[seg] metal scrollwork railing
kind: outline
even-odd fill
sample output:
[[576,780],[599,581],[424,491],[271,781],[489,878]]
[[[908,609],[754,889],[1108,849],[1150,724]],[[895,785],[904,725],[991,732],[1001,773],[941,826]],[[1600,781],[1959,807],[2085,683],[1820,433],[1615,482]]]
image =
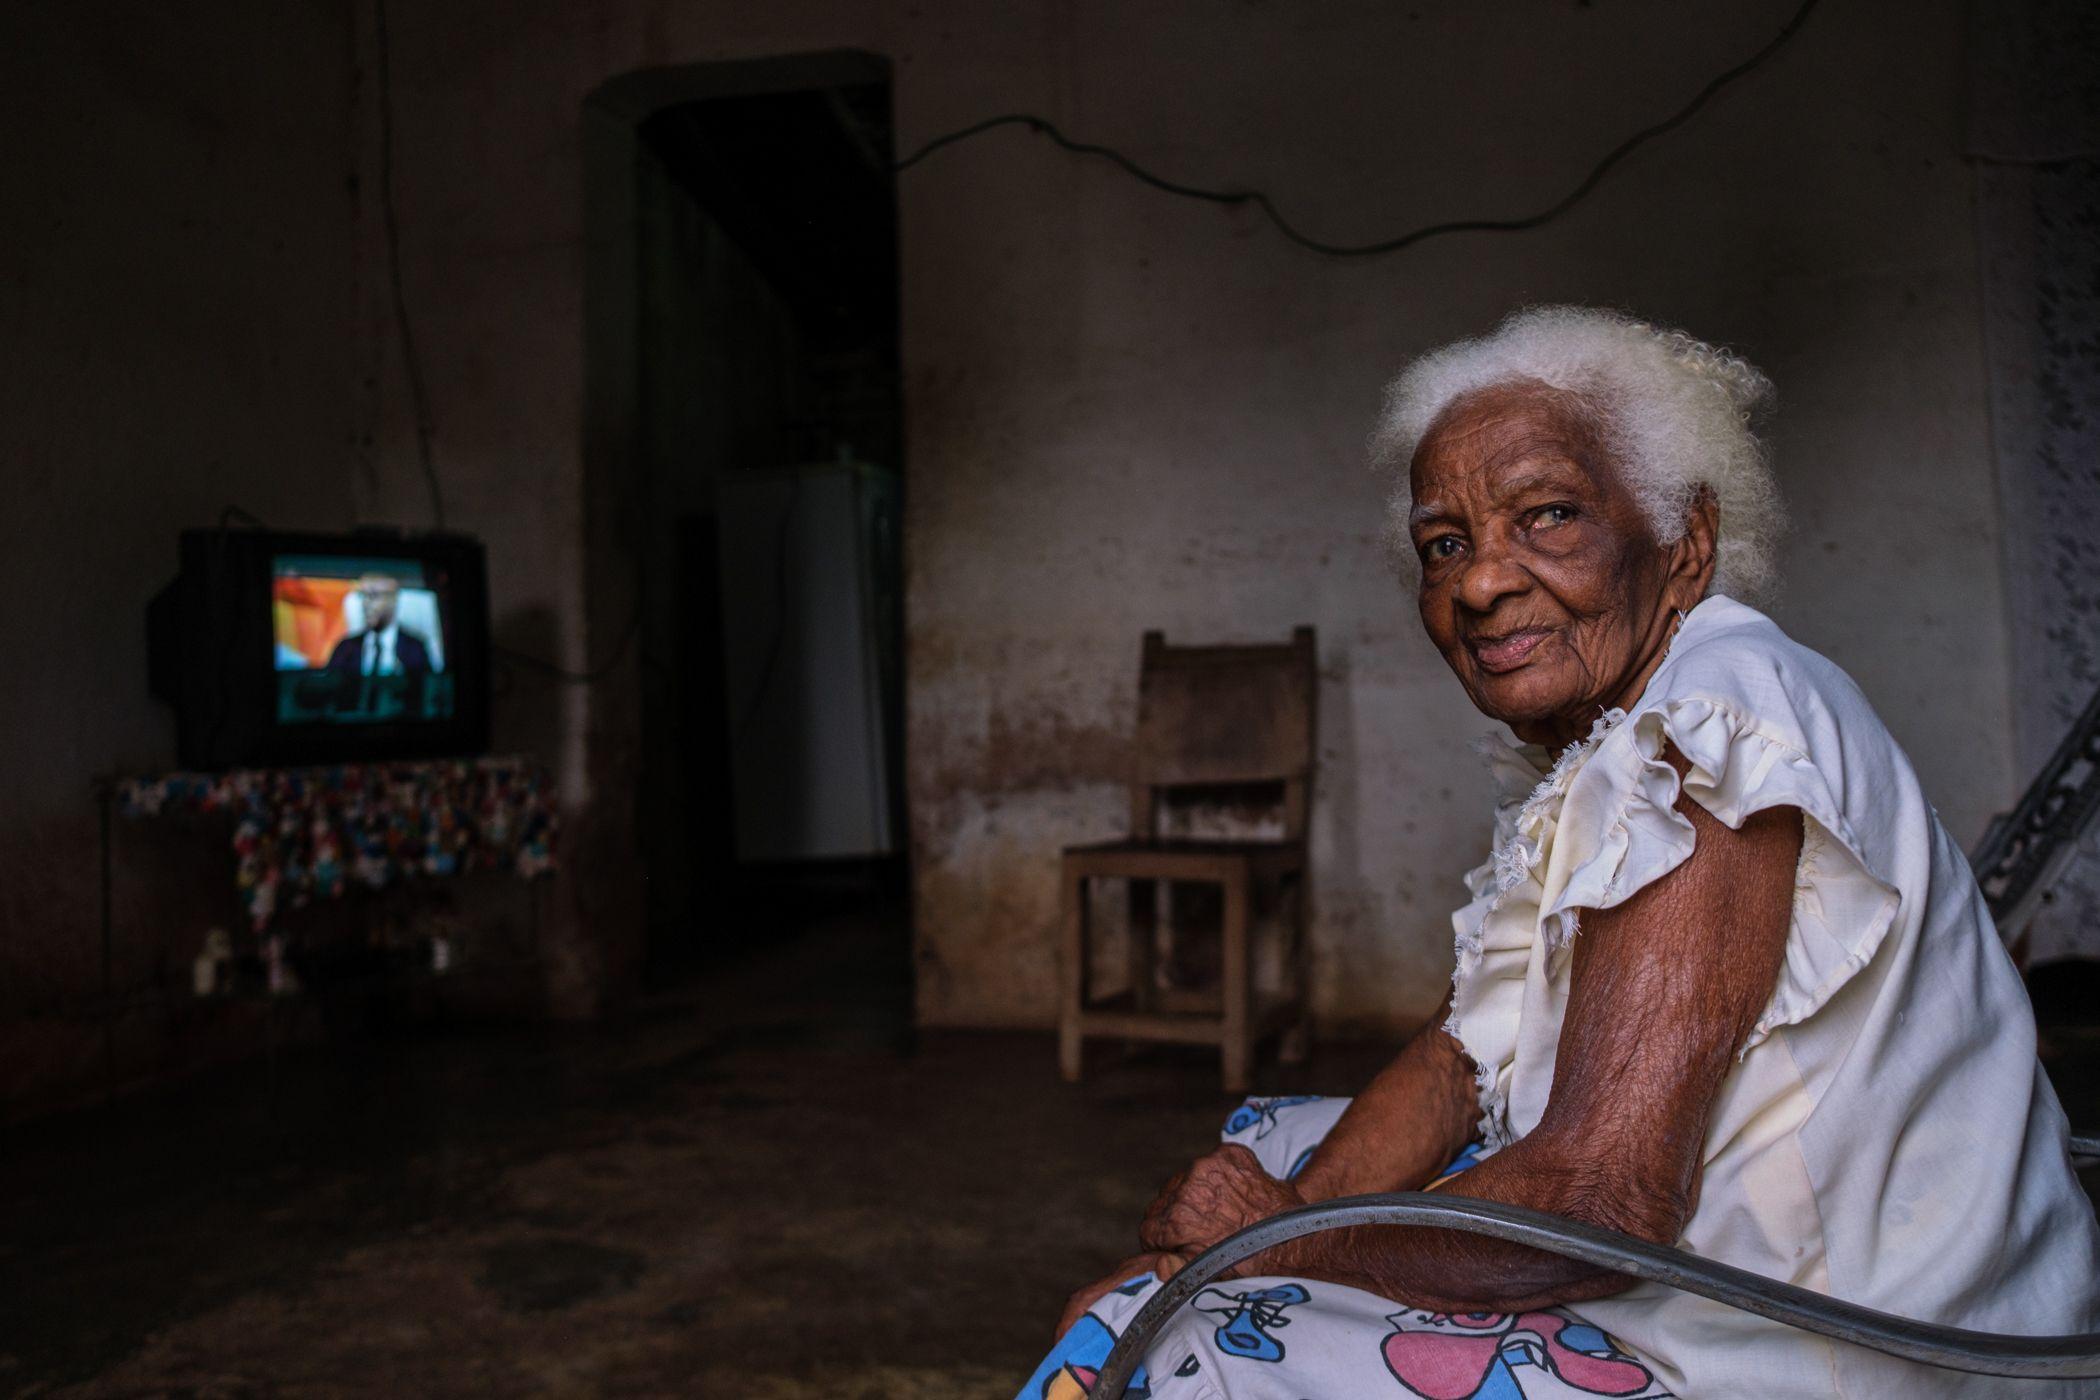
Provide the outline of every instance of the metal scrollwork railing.
[[2096,694],[2011,812],[1995,817],[1971,858],[1971,865],[1997,926],[2008,940],[2015,938],[2031,917],[2034,905],[2059,878],[2083,834],[2100,816],[2100,692]]

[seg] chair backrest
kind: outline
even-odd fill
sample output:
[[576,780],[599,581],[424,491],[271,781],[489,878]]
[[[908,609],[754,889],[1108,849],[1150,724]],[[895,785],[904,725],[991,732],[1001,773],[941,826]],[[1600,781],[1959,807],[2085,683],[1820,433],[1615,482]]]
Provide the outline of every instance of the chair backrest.
[[1160,630],[1144,634],[1139,691],[1139,711],[1131,792],[1133,833],[1144,837],[1155,833],[1158,795],[1163,788],[1282,782],[1284,790],[1284,828],[1287,839],[1303,839],[1314,765],[1316,693],[1316,641],[1314,628],[1300,625],[1288,643],[1272,645],[1168,646]]

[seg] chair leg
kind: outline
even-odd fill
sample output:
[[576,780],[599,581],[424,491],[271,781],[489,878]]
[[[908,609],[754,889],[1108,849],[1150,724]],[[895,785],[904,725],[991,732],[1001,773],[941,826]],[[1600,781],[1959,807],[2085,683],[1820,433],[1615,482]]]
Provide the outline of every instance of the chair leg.
[[1242,877],[1224,882],[1221,1052],[1224,1088],[1227,1093],[1246,1093],[1251,1086],[1253,1013],[1249,937],[1250,913],[1249,881]]
[[1128,971],[1134,1011],[1145,1012],[1152,1010],[1156,999],[1155,963],[1159,881],[1132,877],[1127,883],[1128,933],[1129,944]]
[[1062,941],[1060,973],[1063,982],[1059,1031],[1059,1061],[1061,1077],[1067,1082],[1079,1082],[1082,1072],[1083,1050],[1080,1022],[1087,980],[1088,906],[1087,877],[1067,869],[1062,877]]
[[1292,905],[1293,940],[1288,971],[1295,1003],[1295,1018],[1280,1038],[1279,1057],[1284,1064],[1301,1064],[1309,1055],[1311,1036],[1310,984],[1310,921],[1309,912],[1310,884],[1307,872],[1301,871],[1294,878]]

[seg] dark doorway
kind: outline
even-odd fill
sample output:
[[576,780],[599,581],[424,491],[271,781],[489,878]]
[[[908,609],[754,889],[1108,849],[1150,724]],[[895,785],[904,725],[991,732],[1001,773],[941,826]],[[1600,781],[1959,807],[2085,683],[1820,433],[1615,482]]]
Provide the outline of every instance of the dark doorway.
[[901,511],[903,475],[895,205],[887,64],[861,55],[826,55],[799,73],[793,60],[686,70],[686,97],[663,101],[670,76],[648,75],[655,97],[633,125],[632,505],[629,510],[644,644],[637,809],[649,932],[643,990],[661,990],[719,963],[762,957],[840,961],[909,996],[901,792]]

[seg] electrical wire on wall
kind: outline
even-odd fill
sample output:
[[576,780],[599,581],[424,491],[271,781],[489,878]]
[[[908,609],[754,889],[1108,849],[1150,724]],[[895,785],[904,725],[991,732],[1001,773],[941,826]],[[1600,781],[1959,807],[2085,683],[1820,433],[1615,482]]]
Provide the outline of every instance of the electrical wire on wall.
[[491,647],[492,653],[500,659],[566,683],[588,685],[603,679],[614,671],[624,659],[641,627],[642,613],[638,607],[632,613],[618,638],[603,661],[581,670],[573,670],[535,656],[498,645]]
[[[387,257],[388,284],[414,423],[419,461],[428,491],[433,527],[441,532],[447,527],[444,499],[434,451],[435,422],[404,285],[394,171],[394,138],[395,114],[386,0],[373,0],[374,65],[378,115],[378,196]],[[491,645],[491,654],[497,659],[565,683],[590,685],[611,674],[625,657],[641,627],[642,613],[639,602],[605,660],[576,671],[536,656],[499,645]]]
[[[1821,0],[1803,0],[1786,24],[1756,52],[1710,79],[1691,99],[1666,118],[1628,136],[1599,159],[1567,194],[1534,214],[1508,219],[1456,219],[1427,224],[1390,237],[1362,244],[1339,244],[1311,237],[1292,224],[1264,191],[1206,189],[1161,177],[1111,147],[1073,139],[1047,118],[1025,112],[992,117],[934,138],[894,164],[895,173],[907,172],[940,150],[1009,125],[1026,127],[1072,154],[1103,158],[1144,184],[1173,195],[1226,206],[1253,205],[1294,245],[1334,258],[1364,258],[1393,253],[1429,239],[1462,232],[1520,232],[1547,225],[1584,201],[1612,170],[1643,145],[1686,124],[1725,88],[1762,67],[1800,31]],[[393,161],[394,110],[386,0],[372,0],[379,127],[379,197],[387,254],[388,282],[414,420],[418,450],[436,528],[445,528],[443,497],[434,452],[435,425],[404,288]],[[640,601],[605,660],[576,671],[499,645],[491,649],[497,658],[563,682],[588,685],[605,678],[624,660],[642,627]],[[749,726],[779,658],[777,639],[737,728]]]
[[1518,232],[1538,228],[1565,214],[1586,198],[1618,164],[1644,144],[1685,124],[1724,88],[1764,65],[1801,29],[1820,0],[1804,0],[1788,22],[1758,51],[1711,79],[1694,97],[1670,116],[1627,137],[1600,159],[1567,195],[1533,214],[1509,219],[1457,219],[1428,224],[1388,238],[1361,244],[1338,244],[1310,237],[1287,220],[1267,193],[1257,190],[1214,190],[1180,183],[1153,173],[1120,152],[1106,146],[1072,139],[1047,118],[1020,112],[989,118],[930,140],[894,166],[901,174],[936,152],[989,131],[1009,126],[1024,126],[1074,154],[1104,158],[1143,184],[1177,196],[1228,206],[1252,204],[1292,243],[1314,252],[1337,258],[1369,257],[1392,253],[1432,238],[1463,232]]
[[401,261],[401,244],[395,192],[393,149],[394,110],[386,0],[373,0],[373,14],[378,117],[379,202],[386,248],[390,293],[414,422],[420,462],[428,490],[434,528],[443,532],[446,523],[444,505],[434,454],[435,427],[407,303]]

